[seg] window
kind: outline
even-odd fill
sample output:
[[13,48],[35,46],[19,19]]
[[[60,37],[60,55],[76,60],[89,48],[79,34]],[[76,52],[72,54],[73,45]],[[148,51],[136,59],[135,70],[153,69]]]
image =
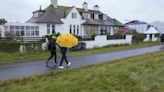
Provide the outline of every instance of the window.
[[103,20],[103,15],[99,15],[99,19]]
[[21,26],[20,29],[20,35],[23,36],[25,35],[24,28],[24,26]]
[[93,19],[95,19],[95,14],[93,12],[91,15],[92,20]]
[[107,26],[101,26],[101,35],[106,35],[107,33]]
[[55,33],[55,25],[52,25],[52,33]]
[[39,15],[38,11],[37,13],[36,11],[33,15],[33,17],[38,17]]
[[72,13],[72,18],[76,18],[77,17],[77,13]]
[[20,36],[19,27],[20,26],[15,26],[15,34],[16,36]]
[[87,13],[83,13],[83,19],[88,19],[88,14]]
[[14,30],[14,26],[10,26],[10,30],[9,31],[13,32]]
[[5,31],[9,31],[8,28],[8,26],[5,26]]
[[47,34],[50,34],[50,24],[47,24]]
[[76,34],[76,25],[74,25],[73,28],[73,34]]
[[34,36],[35,35],[34,26],[31,26],[30,28],[31,34],[31,36]]
[[39,36],[39,27],[37,26],[35,26],[35,36]]
[[77,35],[79,35],[79,25],[77,25]]
[[28,26],[26,26],[26,36],[30,36],[30,27]]
[[70,25],[70,34],[72,34],[72,25]]

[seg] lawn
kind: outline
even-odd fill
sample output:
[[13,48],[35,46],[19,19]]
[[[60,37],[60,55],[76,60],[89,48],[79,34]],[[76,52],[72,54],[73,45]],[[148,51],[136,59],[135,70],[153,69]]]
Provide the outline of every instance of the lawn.
[[[102,48],[96,48],[87,50],[72,52],[71,50],[68,54],[68,56],[71,57],[85,55],[95,54],[102,53],[112,52],[124,50],[139,48],[158,45],[161,43],[159,42],[146,42],[144,43],[135,44],[129,45],[120,45],[106,46]],[[1,53],[0,51],[0,64],[9,63],[21,62],[33,60],[44,60],[48,58],[49,54],[49,52],[47,51],[41,51],[39,52],[35,52],[19,53],[11,53],[13,54],[5,53]],[[59,50],[57,53],[59,59],[60,55]]]
[[28,78],[17,80],[13,80],[0,82],[0,92],[164,92],[164,62],[164,52],[158,52],[156,53],[152,53],[133,57],[117,60],[112,62],[99,64],[95,65],[91,65],[86,67],[76,69],[72,69],[60,71],[56,71],[43,75],[30,77]]

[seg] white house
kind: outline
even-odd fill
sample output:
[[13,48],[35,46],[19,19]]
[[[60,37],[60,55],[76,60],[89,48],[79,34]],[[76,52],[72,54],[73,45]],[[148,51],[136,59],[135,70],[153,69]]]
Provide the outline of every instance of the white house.
[[145,22],[137,20],[132,20],[134,21],[131,21],[125,24],[127,26],[128,26],[129,29],[132,30],[134,29],[135,30],[139,33],[145,35],[145,37],[144,41],[157,41],[157,38],[155,36],[156,34],[160,34],[158,30],[156,28]]
[[145,32],[146,36],[147,37],[143,40],[146,41],[157,41],[158,38],[154,36],[157,34],[161,34],[160,33],[155,27],[151,26],[150,26],[148,30]]
[[[10,32],[14,34],[16,36],[18,35],[24,37],[42,37],[49,34],[56,33],[69,33],[74,34],[80,36],[89,36],[93,34],[102,35],[113,35],[118,30],[124,28],[124,25],[117,20],[115,19],[110,18],[109,16],[101,12],[98,5],[96,5],[92,8],[94,9],[88,9],[88,3],[84,2],[82,5],[82,8],[78,8],[74,6],[70,7],[64,6],[59,6],[57,2],[57,0],[51,0],[51,3],[46,9],[42,10],[41,8],[38,10],[33,12],[33,16],[28,20],[24,23],[6,23],[6,24],[2,26],[1,31],[2,31],[1,35],[2,37],[5,36],[5,32]],[[2,34],[3,32],[3,36]]]
[[125,24],[127,27],[128,25],[128,28],[133,30],[134,29],[139,33],[144,34],[148,29],[149,24],[145,22],[137,20],[132,20],[134,21],[131,21]]

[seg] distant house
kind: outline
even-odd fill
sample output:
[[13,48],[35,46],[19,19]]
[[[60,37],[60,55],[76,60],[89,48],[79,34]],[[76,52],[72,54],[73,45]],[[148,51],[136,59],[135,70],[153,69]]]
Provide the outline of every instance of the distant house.
[[110,18],[109,16],[101,12],[98,5],[96,5],[92,8],[94,9],[88,9],[88,5],[85,1],[82,5],[82,8],[78,8],[74,6],[70,7],[66,6],[59,6],[57,2],[57,0],[51,0],[51,5],[49,5],[46,9],[42,10],[41,8],[38,10],[33,12],[33,16],[28,20],[24,23],[6,23],[3,27],[4,31],[13,31],[14,34],[17,34],[24,37],[41,37],[50,34],[54,33],[58,33],[58,32],[62,34],[65,33],[69,33],[80,36],[91,36],[92,34],[101,35],[113,35],[119,30],[125,27],[124,26],[124,25],[117,20],[115,19]]
[[143,34],[146,34],[146,39],[145,37],[144,41],[157,41],[159,39],[156,37],[155,36],[161,33],[153,26],[150,26],[146,32]]
[[144,34],[148,29],[149,24],[146,22],[141,21],[137,20],[132,20],[134,21],[131,21],[125,24],[127,26],[128,26],[129,29],[133,30],[133,29],[137,31],[139,33]]
[[154,36],[157,34],[159,34],[159,32],[155,27],[151,25],[146,22],[141,21],[137,20],[132,20],[134,21],[131,21],[125,24],[129,29],[130,30],[135,30],[139,33],[145,35],[145,37],[144,41],[155,41],[158,39]]

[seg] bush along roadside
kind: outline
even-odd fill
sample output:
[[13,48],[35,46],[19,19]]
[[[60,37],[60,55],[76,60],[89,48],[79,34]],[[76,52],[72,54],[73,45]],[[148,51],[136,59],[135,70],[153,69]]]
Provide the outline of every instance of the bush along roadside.
[[[37,51],[41,51],[42,50],[41,47],[41,43],[27,43],[13,42],[0,42],[0,52],[5,53],[11,53],[22,52],[27,51],[29,52],[34,51],[32,52]],[[24,51],[20,51],[21,49],[21,45],[22,46],[22,50]]]

